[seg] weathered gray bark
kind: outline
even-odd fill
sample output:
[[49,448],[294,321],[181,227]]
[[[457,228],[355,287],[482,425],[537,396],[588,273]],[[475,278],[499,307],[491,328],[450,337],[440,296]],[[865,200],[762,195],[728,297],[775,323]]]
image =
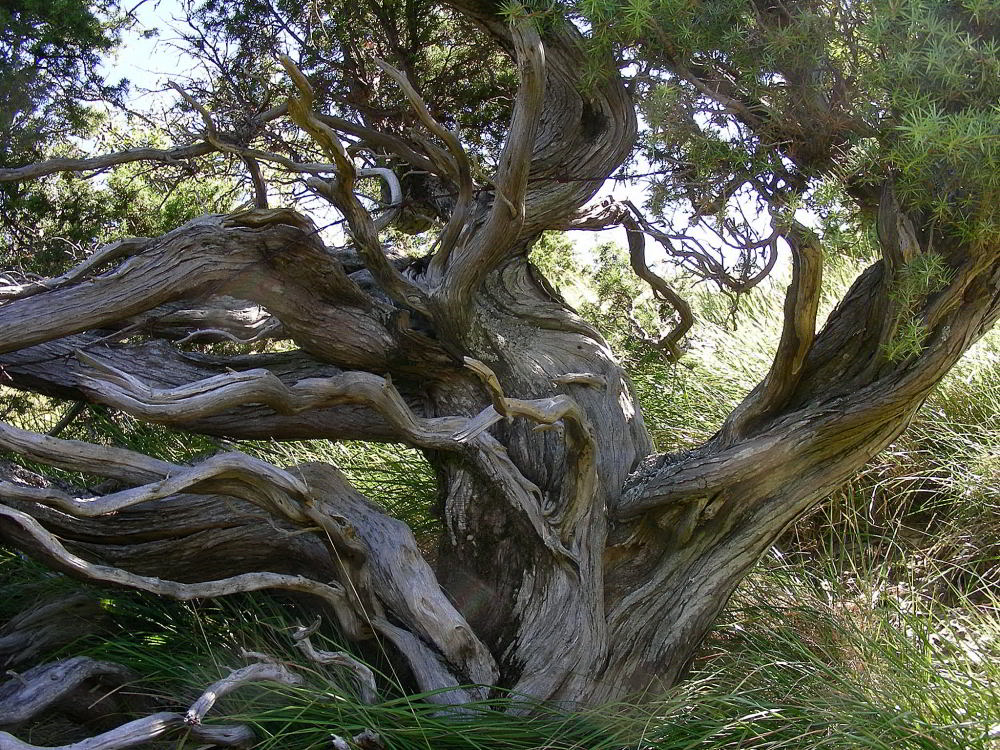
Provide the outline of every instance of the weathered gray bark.
[[[413,90],[407,92],[427,129],[444,143],[418,157],[459,189],[451,218],[428,262],[406,267],[384,254],[374,223],[350,191],[354,168],[326,120],[312,113],[309,89],[288,65],[301,90],[287,110],[327,151],[341,178],[327,192],[349,222],[363,277],[320,243],[308,221],[290,210],[256,210],[229,217],[207,217],[149,241],[106,274],[75,274],[51,288],[18,289],[0,309],[0,361],[7,385],[98,403],[178,429],[234,438],[345,438],[403,442],[421,449],[438,472],[443,532],[432,569],[407,528],[358,493],[333,466],[308,465],[285,471],[230,453],[187,468],[123,451],[2,428],[0,446],[36,462],[112,477],[122,490],[86,498],[11,468],[0,487],[0,538],[80,577],[188,598],[273,587],[314,595],[353,639],[381,638],[406,657],[416,685],[448,703],[475,701],[497,685],[540,700],[593,703],[675,684],[734,587],[785,527],[896,437],[939,379],[1000,314],[1000,264],[993,254],[935,241],[955,272],[948,287],[920,303],[929,334],[921,354],[893,363],[882,352],[898,318],[889,293],[899,266],[928,244],[887,185],[878,207],[884,259],[863,274],[818,334],[814,331],[823,257],[814,237],[797,224],[781,228],[795,255],[782,336],[771,371],[708,443],[679,455],[656,455],[623,370],[602,338],[559,299],[525,259],[542,229],[591,222],[577,212],[630,150],[636,129],[632,104],[615,78],[582,93],[576,84],[583,54],[572,27],[553,30],[543,44],[527,25],[513,31],[479,7],[464,8],[514,51],[523,77],[509,139],[490,189],[474,194],[459,140],[432,121]],[[243,339],[270,318],[269,334],[295,342],[297,353],[222,358],[188,354],[164,341],[120,342],[135,331],[177,340],[206,327]],[[637,271],[649,277],[635,221],[627,224]],[[622,209],[610,206],[613,221],[626,222]]]

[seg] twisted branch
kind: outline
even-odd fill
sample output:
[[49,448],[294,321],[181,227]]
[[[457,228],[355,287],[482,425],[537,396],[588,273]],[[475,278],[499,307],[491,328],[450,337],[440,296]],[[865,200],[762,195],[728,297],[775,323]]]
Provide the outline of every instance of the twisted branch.
[[337,178],[327,195],[345,216],[360,254],[369,270],[387,294],[400,304],[426,313],[428,309],[425,293],[406,279],[388,260],[378,238],[377,229],[370,215],[352,191],[359,172],[335,131],[313,113],[314,92],[307,79],[288,56],[282,55],[280,61],[299,92],[299,96],[288,98],[288,111],[294,122],[311,136],[331,159],[336,168]]
[[792,252],[792,280],[786,292],[782,332],[771,368],[763,380],[731,414],[722,429],[723,441],[732,442],[752,429],[754,422],[761,420],[784,404],[800,380],[804,363],[815,338],[817,313],[822,286],[823,255],[818,238],[813,231],[791,218],[783,234]]
[[[249,747],[257,738],[247,725],[222,725],[204,726],[202,722],[206,714],[220,698],[246,685],[264,682],[272,682],[285,685],[301,685],[302,678],[279,664],[269,662],[255,664],[239,669],[208,687],[185,714],[162,712],[127,723],[107,732],[78,742],[56,748],[44,748],[24,742],[5,732],[0,732],[0,750],[116,750],[145,744],[176,730],[185,729],[195,741],[212,745]],[[78,657],[46,666],[26,682],[14,684],[28,677],[27,673],[4,684],[0,689],[13,687],[13,697],[27,708],[31,702],[29,719],[78,686],[81,677],[107,673],[132,678],[131,674],[119,666]],[[36,700],[27,700],[32,695]]]
[[520,78],[510,129],[505,140],[494,182],[495,197],[493,206],[483,228],[472,237],[463,252],[452,260],[440,294],[451,315],[459,319],[467,313],[470,298],[482,281],[506,256],[519,236],[525,220],[525,202],[536,137],[545,101],[545,53],[538,33],[530,22],[524,20],[513,29],[513,40]]

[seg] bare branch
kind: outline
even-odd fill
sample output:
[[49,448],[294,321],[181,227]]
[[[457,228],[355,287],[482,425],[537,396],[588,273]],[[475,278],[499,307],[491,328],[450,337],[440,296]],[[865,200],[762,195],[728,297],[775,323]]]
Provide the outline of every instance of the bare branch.
[[403,73],[384,60],[377,59],[375,64],[398,84],[420,120],[429,131],[444,142],[451,157],[448,176],[458,185],[461,193],[465,193],[470,199],[473,187],[469,160],[457,135],[436,121],[422,98]]
[[[237,670],[207,688],[184,715],[165,712],[138,719],[91,738],[49,750],[116,750],[145,744],[174,730],[185,729],[197,742],[227,746],[248,746],[256,740],[253,731],[245,725],[222,725],[202,726],[202,720],[218,699],[248,684],[271,682],[287,685],[300,685],[303,679],[280,664],[270,662],[256,664]],[[134,679],[134,674],[118,665],[77,657],[34,669],[5,683],[0,689],[0,694],[7,693],[6,705],[12,705],[18,716],[29,712],[24,718],[31,718],[42,712],[45,708],[77,688],[81,681],[99,675],[110,675],[120,679]],[[23,742],[5,732],[0,732],[0,750],[47,750],[38,746]]]
[[453,317],[466,314],[470,297],[484,279],[510,251],[518,238],[525,220],[525,202],[536,137],[545,99],[545,53],[538,33],[530,21],[524,20],[513,29],[513,40],[520,78],[510,129],[506,138],[494,182],[495,193],[494,204],[483,228],[472,237],[463,252],[453,259],[447,271],[447,280],[440,291]]
[[87,403],[83,401],[75,401],[63,414],[52,428],[49,429],[47,433],[50,437],[57,437],[61,432],[67,428],[81,415],[87,410]]
[[725,246],[742,251],[758,251],[762,249],[767,253],[763,264],[753,276],[734,278],[724,264],[721,251],[714,256],[699,238],[683,234],[673,234],[656,229],[635,207],[629,204],[632,212],[644,232],[658,242],[669,257],[677,259],[684,268],[704,279],[713,281],[722,288],[737,294],[748,291],[765,279],[773,269],[777,261],[776,232],[761,240],[745,239],[736,244],[726,239],[721,231],[704,222],[700,225],[716,234],[720,248]]
[[256,159],[250,156],[241,155],[241,158],[248,171],[254,190],[254,204],[257,209],[265,209],[269,208],[267,189],[259,163]]
[[460,705],[473,702],[482,697],[478,691],[474,692],[467,690],[437,654],[422,641],[407,630],[396,626],[383,619],[376,619],[373,624],[378,633],[386,638],[402,653],[406,656],[415,677],[422,690],[428,693],[425,697],[428,702],[446,705]]
[[292,672],[282,665],[275,663],[257,663],[231,672],[228,676],[212,684],[202,694],[190,707],[184,717],[185,724],[192,726],[201,724],[205,716],[218,700],[230,693],[248,684],[263,682],[273,682],[285,685],[299,685],[303,682],[302,677]]
[[87,518],[110,514],[132,506],[164,498],[187,491],[197,494],[227,494],[248,500],[293,521],[303,522],[306,518],[296,505],[288,502],[285,495],[297,498],[308,503],[313,500],[308,488],[289,473],[246,455],[237,453],[222,453],[211,457],[192,467],[173,466],[171,472],[163,480],[98,497],[76,498],[55,489],[28,487],[0,481],[0,492],[4,497],[25,500],[46,505],[78,517]]
[[23,673],[14,676],[0,686],[0,726],[8,726],[21,724],[35,717],[69,694],[74,692],[85,682],[98,678],[119,685],[135,680],[137,676],[133,671],[116,664],[80,656],[34,667]]
[[678,321],[670,331],[655,338],[645,336],[635,319],[631,321],[650,346],[665,352],[670,361],[677,361],[680,357],[678,344],[694,323],[694,317],[689,304],[661,277],[651,270],[646,260],[644,231],[653,231],[637,208],[629,201],[621,203],[612,199],[606,199],[595,205],[578,211],[560,224],[559,229],[567,230],[600,231],[619,224],[625,227],[629,246],[630,265],[637,276],[648,284],[652,290],[655,298],[672,306],[677,314]]
[[[225,217],[208,217],[193,221],[157,240],[148,250],[85,284],[77,284],[8,303],[0,309],[0,352],[11,351],[96,327],[114,324],[177,299],[226,295],[259,303],[280,318],[290,336],[303,340],[310,351],[323,350],[323,358],[371,367],[380,367],[397,344],[398,329],[386,329],[389,307],[371,298],[347,276],[342,266],[317,238],[315,225],[289,209],[247,211]],[[317,314],[326,324],[317,327]],[[305,306],[303,296],[312,302]]]
[[83,376],[82,385],[94,399],[148,420],[167,424],[184,422],[213,415],[243,404],[263,403],[281,414],[295,414],[317,408],[345,404],[363,404],[376,410],[410,442],[425,448],[455,449],[459,446],[452,435],[465,420],[461,418],[423,418],[415,415],[391,381],[366,372],[348,372],[328,378],[309,378],[287,385],[269,370],[261,369],[228,373],[172,389],[157,389],[91,356],[81,355],[85,361],[101,373],[100,378]]
[[144,250],[152,241],[147,238],[131,238],[114,242],[98,249],[84,261],[58,277],[19,285],[14,285],[0,288],[0,300],[15,300],[66,286],[85,277],[104,264],[132,256]]
[[435,148],[428,148],[429,143],[424,144],[432,161],[444,167],[444,175],[458,186],[458,196],[451,216],[438,241],[438,248],[430,266],[433,273],[442,273],[462,231],[466,228],[474,192],[470,161],[456,133],[449,130],[435,120],[422,98],[403,73],[381,59],[375,61],[380,69],[398,84],[420,120],[429,131],[445,143],[450,159],[442,158]]
[[764,379],[732,413],[722,428],[723,439],[727,442],[733,441],[752,430],[754,423],[783,405],[798,383],[805,360],[815,338],[816,319],[822,283],[823,256],[818,237],[805,226],[791,218],[783,234],[792,250],[792,280],[785,297],[782,333],[772,365]]
[[[115,750],[144,745],[164,735],[187,726],[182,715],[177,713],[163,712],[136,720],[99,735],[67,745],[46,747],[26,743],[5,732],[0,732],[0,750]],[[188,731],[195,740],[210,745],[245,747],[253,744],[257,738],[247,725],[213,725],[192,727]]]
[[[406,438],[370,408],[354,404],[312,409],[295,414],[279,414],[259,402],[204,417],[172,422],[177,428],[201,433],[241,439],[364,439],[380,441],[402,441]],[[103,345],[99,350],[101,360],[114,368],[142,372],[151,388],[173,388],[212,377],[222,372],[266,368],[289,385],[301,380],[334,376],[341,373],[339,368],[318,362],[302,352],[215,357],[179,351],[161,340],[111,348]],[[76,357],[77,351],[98,351],[93,344],[99,337],[89,334],[80,334],[0,356],[4,384],[33,390],[61,398],[90,401],[91,397],[81,386],[94,373]]]
[[[283,588],[318,594],[333,605],[346,632],[357,637],[365,629],[352,613],[356,610],[375,618],[381,616],[380,598],[465,673],[464,681],[493,685],[498,673],[491,655],[440,590],[436,578],[422,556],[407,525],[386,516],[364,501],[332,466],[319,465],[299,467],[296,476],[241,454],[220,454],[190,468],[171,466],[162,480],[97,498],[77,499],[55,489],[0,481],[0,497],[44,504],[84,518],[105,515],[182,492],[217,493],[243,498],[308,528],[320,528],[350,585],[349,591],[296,576],[262,573],[245,574],[221,581],[198,584],[183,584],[130,574],[120,569],[86,563],[70,554],[31,517],[12,509],[8,515],[20,524],[49,555],[78,574],[94,580],[116,583],[179,598],[214,596],[263,588]],[[34,451],[80,468],[88,468],[84,459],[66,460],[80,444],[43,437],[8,428],[6,432],[32,448],[36,443],[48,444],[48,451]]]
[[[681,355],[677,345],[693,324],[694,318],[689,304],[664,280],[650,269],[645,259],[645,239],[637,221],[631,216],[626,214],[623,218],[623,223],[626,229],[629,244],[630,264],[636,275],[648,284],[657,298],[670,304],[676,312],[679,319],[673,329],[658,338],[653,344],[662,351],[666,351],[671,361],[677,361]],[[639,213],[629,202],[628,206],[633,212]]]
[[26,663],[31,663],[39,654],[50,653],[100,629],[107,614],[93,595],[78,592],[68,595],[62,595],[36,602],[7,621],[0,629],[0,668],[7,669]]
[[134,483],[143,483],[161,479],[180,467],[173,464],[148,457],[143,454],[125,449],[73,440],[64,440],[20,429],[0,421],[0,447],[32,460],[67,470],[86,472]]
[[168,149],[138,148],[90,158],[57,158],[17,168],[0,169],[0,182],[26,181],[61,172],[75,172],[103,170],[113,166],[140,161],[154,161],[172,164],[212,153],[216,149],[208,143],[200,143],[187,146],[181,146]]
[[390,134],[368,128],[345,119],[316,112],[316,118],[335,130],[360,138],[365,143],[375,148],[381,149],[397,155],[409,164],[423,171],[434,174],[437,170],[437,166],[426,157],[413,150],[407,142]]
[[387,294],[402,305],[427,313],[428,309],[426,295],[423,291],[406,279],[388,260],[378,238],[377,229],[370,215],[352,191],[358,173],[351,158],[334,130],[312,113],[314,94],[309,82],[288,56],[281,56],[281,62],[299,92],[299,96],[288,99],[288,110],[292,119],[318,143],[336,165],[338,177],[329,195],[338,209],[344,214],[358,249],[368,268]]
[[[177,146],[167,149],[137,148],[89,158],[57,158],[20,167],[0,169],[0,183],[30,180],[61,172],[77,172],[102,170],[118,165],[140,161],[150,161],[172,164],[206,155],[216,151],[216,147],[207,141],[186,146]],[[285,114],[285,108],[272,108],[253,119],[252,126],[259,127]]]
[[317,617],[316,621],[308,628],[297,628],[292,637],[297,647],[309,660],[319,664],[339,666],[350,671],[358,684],[361,702],[371,705],[378,701],[378,694],[374,674],[369,667],[344,651],[332,652],[314,648],[310,638],[321,622],[321,617]]
[[89,580],[132,588],[181,600],[212,598],[267,589],[295,591],[316,596],[327,603],[337,613],[339,621],[347,633],[362,633],[363,629],[353,612],[344,589],[337,584],[321,583],[302,576],[262,572],[247,573],[218,580],[194,583],[184,583],[134,574],[119,568],[89,562],[69,552],[59,540],[30,515],[0,504],[0,516],[8,519],[21,527],[46,554],[66,570]]

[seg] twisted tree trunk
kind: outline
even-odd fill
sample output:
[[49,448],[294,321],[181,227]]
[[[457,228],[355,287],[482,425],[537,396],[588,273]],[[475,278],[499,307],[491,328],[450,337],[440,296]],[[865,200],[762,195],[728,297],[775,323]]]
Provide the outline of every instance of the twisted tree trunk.
[[[594,703],[675,684],[737,583],[786,526],[898,435],[934,385],[1000,314],[1000,265],[992,252],[936,242],[954,271],[947,287],[919,302],[927,334],[921,353],[894,362],[883,353],[901,316],[890,293],[899,267],[930,243],[887,186],[878,204],[884,259],[862,275],[819,333],[814,332],[823,258],[815,238],[797,224],[783,229],[795,259],[781,341],[770,373],[706,445],[680,454],[655,455],[628,380],[603,338],[559,299],[525,257],[544,228],[625,223],[641,276],[643,235],[621,206],[579,211],[633,146],[636,117],[621,83],[612,77],[585,93],[577,85],[584,58],[578,35],[569,25],[548,32],[543,43],[528,24],[511,30],[482,8],[462,7],[514,51],[522,78],[509,137],[490,188],[475,192],[461,144],[428,115],[415,91],[407,91],[427,130],[444,143],[418,158],[459,189],[434,255],[417,264],[400,263],[382,249],[374,223],[350,190],[356,171],[334,132],[311,108],[309,85],[288,65],[301,93],[287,106],[291,116],[325,148],[338,177],[327,193],[348,220],[355,249],[335,252],[321,244],[309,220],[285,208],[201,219],[136,247],[103,274],[97,264],[46,285],[8,290],[0,312],[0,360],[7,385],[101,404],[178,429],[233,438],[394,440],[421,449],[438,474],[443,531],[432,567],[404,524],[387,516],[331,466],[307,465],[284,471],[240,454],[221,454],[194,466],[178,466],[119,449],[47,437],[3,426],[0,446],[34,462],[110,477],[122,489],[99,496],[76,494],[11,466],[0,488],[0,538],[77,577],[187,598],[272,588],[309,594],[355,639],[381,638],[407,659],[415,685],[452,704],[481,698],[497,685],[538,700]],[[191,354],[168,342],[198,334],[246,339],[262,330],[294,341],[297,352],[226,357]],[[385,135],[380,144],[414,160],[413,150]]]

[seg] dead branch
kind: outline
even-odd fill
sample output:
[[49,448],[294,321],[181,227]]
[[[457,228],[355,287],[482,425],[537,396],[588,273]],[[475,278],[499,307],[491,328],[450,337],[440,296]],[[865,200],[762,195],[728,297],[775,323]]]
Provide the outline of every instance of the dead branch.
[[[629,214],[622,216],[622,222],[626,229],[629,246],[630,264],[634,272],[651,287],[656,298],[671,305],[680,319],[671,330],[657,338],[653,343],[656,348],[666,352],[671,361],[677,361],[681,355],[677,345],[693,324],[694,318],[689,304],[663,279],[649,268],[645,255],[645,239],[638,222]],[[637,214],[635,207],[628,203],[627,207]]]
[[180,469],[176,465],[125,449],[73,440],[64,440],[17,428],[0,421],[0,448],[13,452],[25,458],[68,470],[85,472],[133,483],[151,482],[169,476],[171,472]]
[[466,191],[471,198],[472,182],[469,160],[457,135],[446,128],[435,120],[422,98],[403,73],[384,60],[376,59],[377,66],[398,84],[420,120],[429,132],[445,143],[451,158],[447,177],[451,178],[459,187],[460,191]]
[[630,265],[634,273],[651,288],[656,299],[671,305],[679,318],[671,330],[656,337],[647,336],[637,321],[630,317],[630,321],[639,335],[652,347],[664,352],[670,361],[676,361],[680,358],[679,343],[694,323],[694,317],[689,304],[661,277],[651,270],[646,260],[644,231],[652,230],[640,212],[629,200],[622,203],[609,198],[589,207],[577,211],[562,222],[557,228],[567,230],[599,231],[618,225],[625,227],[629,246]]
[[777,261],[777,231],[764,239],[754,240],[745,237],[737,244],[727,240],[722,232],[704,221],[701,226],[716,234],[720,247],[725,246],[742,251],[766,250],[766,255],[763,264],[753,276],[734,278],[724,264],[721,252],[716,252],[716,258],[700,239],[689,235],[667,233],[656,228],[630,203],[629,208],[645,234],[657,241],[668,255],[680,262],[683,267],[700,278],[713,281],[721,288],[736,294],[747,292],[768,277]]
[[40,654],[62,647],[100,628],[106,615],[95,598],[89,594],[76,593],[38,602],[9,619],[0,629],[0,668],[7,669],[30,661]]
[[[26,743],[5,732],[0,732],[0,750],[119,750],[130,747],[141,746],[176,730],[187,727],[182,714],[163,712],[136,720],[99,735],[67,745],[46,747]],[[188,731],[195,741],[209,745],[247,747],[257,741],[252,729],[245,725],[189,726]]]
[[335,130],[354,136],[373,148],[395,154],[412,166],[420,170],[430,173],[435,173],[437,169],[436,165],[425,156],[414,151],[407,142],[391,134],[371,129],[342,118],[316,112],[316,118]]
[[401,304],[426,313],[428,309],[425,293],[405,278],[388,260],[378,238],[377,230],[370,215],[352,191],[358,172],[336,132],[313,114],[314,93],[309,82],[289,57],[283,55],[280,60],[299,93],[298,97],[288,98],[288,110],[293,121],[314,139],[336,166],[337,176],[330,196],[347,221],[359,252],[373,275],[387,294]]
[[[267,682],[289,685],[301,685],[302,678],[281,665],[273,662],[256,664],[237,670],[207,688],[185,714],[163,712],[129,722],[114,729],[79,742],[54,748],[44,748],[24,742],[5,732],[0,732],[0,750],[115,750],[144,744],[176,730],[186,730],[195,741],[212,745],[247,746],[256,740],[253,730],[244,725],[202,725],[202,719],[220,698],[246,685]],[[98,675],[110,674],[120,678],[133,679],[135,675],[119,666],[79,657],[39,668],[38,675],[26,673],[5,683],[0,690],[13,686],[8,697],[22,706],[31,708],[31,716],[35,716],[63,696],[76,689],[82,680]]]
[[[397,332],[386,329],[387,306],[372,299],[348,278],[342,267],[315,236],[316,228],[302,216],[287,209],[249,211],[224,217],[207,217],[189,223],[159,239],[152,247],[113,270],[90,280],[7,303],[0,325],[0,352],[11,351],[100,326],[110,326],[177,299],[226,295],[259,303],[281,320],[290,336],[301,339],[309,350],[323,349],[326,358],[375,367],[394,346]],[[304,312],[300,296],[321,294],[324,302]],[[315,315],[320,314],[329,325],[317,327]],[[303,287],[303,277],[312,279],[308,290]]]
[[169,474],[162,480],[102,496],[83,498],[76,498],[53,488],[35,488],[8,482],[0,482],[0,493],[3,497],[37,503],[58,509],[75,517],[90,518],[110,514],[133,506],[185,492],[196,494],[227,494],[247,500],[294,522],[304,522],[306,518],[298,505],[290,502],[286,496],[294,497],[305,503],[311,503],[313,499],[307,486],[287,472],[241,453],[222,453],[211,457],[192,467],[173,466]]
[[90,158],[57,158],[17,168],[0,169],[0,182],[13,182],[30,180],[61,172],[99,171],[118,165],[140,161],[154,161],[169,164],[175,164],[212,153],[215,149],[209,143],[199,143],[187,146],[180,146],[167,149],[143,148],[132,149]]
[[402,653],[406,656],[416,679],[422,690],[429,694],[424,697],[428,702],[446,705],[460,705],[473,702],[483,697],[481,691],[468,689],[463,686],[439,656],[421,640],[408,631],[394,625],[383,619],[376,619],[373,624],[378,633],[386,638]]
[[270,682],[293,686],[302,684],[302,677],[292,672],[282,665],[275,663],[257,663],[233,671],[227,676],[209,686],[184,714],[184,723],[190,726],[200,725],[208,711],[214,706],[217,701],[226,695],[246,685],[261,682]]
[[308,628],[298,627],[292,636],[296,646],[309,660],[318,664],[338,666],[348,670],[354,678],[359,688],[359,696],[362,702],[370,705],[377,702],[378,694],[373,671],[366,665],[346,652],[342,651],[333,652],[315,648],[311,642],[310,637],[316,630],[322,621],[321,617],[317,617],[316,621]]
[[20,674],[8,673],[12,676],[0,686],[0,726],[15,726],[31,720],[67,696],[77,691],[85,682],[99,678],[113,685],[121,685],[135,680],[137,676],[133,671],[114,663],[95,660],[88,657],[79,656],[34,667]]
[[331,606],[345,632],[360,637],[364,632],[364,628],[353,611],[343,588],[339,584],[318,582],[302,576],[262,572],[247,573],[213,581],[187,583],[134,574],[119,568],[89,562],[69,552],[55,536],[48,531],[35,519],[26,513],[0,505],[0,516],[10,520],[27,533],[43,552],[65,570],[88,580],[136,589],[180,600],[212,598],[269,589],[295,591],[316,596]]
[[67,428],[81,415],[87,410],[87,403],[83,401],[76,401],[70,405],[60,417],[53,427],[48,430],[47,435],[51,437],[57,437],[61,432]]
[[[385,514],[360,494],[338,470],[326,464],[314,463],[296,467],[296,471],[309,485],[318,499],[312,517],[318,525],[322,518],[350,519],[352,534],[363,550],[365,567],[370,586],[382,603],[412,629],[421,642],[431,644],[462,674],[461,683],[494,684],[498,677],[497,665],[489,651],[441,589],[436,576],[420,550],[410,528],[404,523]],[[420,660],[426,658],[422,650],[405,655]]]

